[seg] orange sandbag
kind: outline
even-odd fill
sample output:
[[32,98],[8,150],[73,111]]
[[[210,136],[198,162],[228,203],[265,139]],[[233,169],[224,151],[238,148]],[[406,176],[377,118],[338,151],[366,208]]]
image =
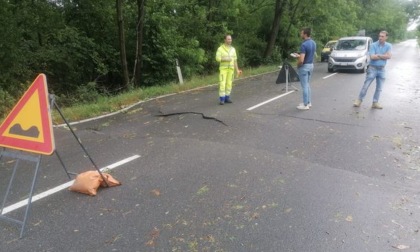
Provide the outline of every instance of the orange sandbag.
[[98,171],[89,171],[78,174],[73,184],[69,189],[69,190],[89,195],[94,196],[97,194],[97,190],[100,186],[105,187],[108,183],[109,187],[120,185],[121,185],[121,183],[113,178],[110,174],[102,173],[105,179],[106,179],[107,184],[104,181]]
[[110,174],[104,173],[103,174],[104,178],[105,176],[106,184],[105,181],[102,181],[101,183],[101,187],[107,187],[107,185],[110,187],[122,185],[120,184],[122,183],[113,178]]
[[73,184],[69,189],[69,190],[86,194],[93,196],[97,195],[97,190],[103,180],[100,175],[99,172],[95,171],[89,171],[78,174]]

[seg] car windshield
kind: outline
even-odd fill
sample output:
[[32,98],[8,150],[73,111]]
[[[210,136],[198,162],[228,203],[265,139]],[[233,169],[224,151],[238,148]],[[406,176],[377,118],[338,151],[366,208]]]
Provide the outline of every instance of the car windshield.
[[365,40],[361,40],[354,39],[352,40],[340,40],[337,44],[335,49],[338,50],[364,50],[366,47],[366,42]]

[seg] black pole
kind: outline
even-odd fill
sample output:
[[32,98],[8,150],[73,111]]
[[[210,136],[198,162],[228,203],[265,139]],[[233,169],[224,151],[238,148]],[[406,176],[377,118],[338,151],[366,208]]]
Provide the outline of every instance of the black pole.
[[[55,154],[56,154],[59,160],[67,175],[69,179],[71,179],[70,174],[67,169],[65,166],[64,162],[62,161],[61,157],[58,152],[59,151],[55,150]],[[71,174],[74,175],[72,172]]]
[[53,96],[52,102],[62,118],[66,124],[77,141],[89,159],[99,173],[105,183],[108,188],[109,186],[105,178],[100,170],[87,151],[82,143],[73,130],[71,126],[65,118],[63,114],[55,101],[55,99]]

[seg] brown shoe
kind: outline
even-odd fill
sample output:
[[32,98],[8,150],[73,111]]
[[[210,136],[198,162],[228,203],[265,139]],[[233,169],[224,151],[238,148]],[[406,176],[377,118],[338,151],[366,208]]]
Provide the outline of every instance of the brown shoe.
[[375,109],[383,109],[383,108],[378,102],[374,102],[372,105],[372,108]]

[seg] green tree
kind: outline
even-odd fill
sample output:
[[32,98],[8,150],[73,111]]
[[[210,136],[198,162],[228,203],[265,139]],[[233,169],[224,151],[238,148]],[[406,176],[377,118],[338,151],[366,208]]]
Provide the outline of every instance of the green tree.
[[397,0],[381,0],[380,2],[377,0],[364,1],[360,0],[362,3],[363,8],[361,10],[359,16],[360,24],[360,28],[366,29],[367,35],[371,36],[372,38],[376,39],[379,31],[383,30],[387,30],[390,34],[390,41],[401,39],[405,38],[406,29],[408,21],[408,17],[404,9],[404,6]]
[[123,85],[126,89],[130,89],[131,85],[129,79],[128,69],[127,62],[126,46],[125,39],[125,28],[124,24],[123,7],[123,0],[116,0],[117,20],[118,27],[119,41],[119,48],[120,60],[123,78]]
[[170,1],[158,2],[149,2],[146,8],[145,23],[145,33],[143,47],[143,85],[149,86],[163,83],[176,79],[175,60],[179,59],[181,66],[186,77],[190,77],[193,74],[202,71],[205,60],[204,50],[200,48],[200,44],[196,37],[188,33],[188,29],[192,28],[194,24],[187,20],[188,13],[188,8],[177,1]]
[[234,0],[230,1],[214,0],[132,0],[128,1],[118,0],[34,0],[28,1],[0,0],[0,66],[2,70],[0,74],[0,114],[8,110],[21,95],[36,75],[41,72],[47,74],[49,89],[59,97],[59,103],[69,104],[94,100],[100,95],[110,95],[127,89],[132,84],[138,87],[164,84],[177,80],[175,61],[179,60],[185,79],[194,75],[212,73],[218,70],[214,57],[216,49],[222,43],[224,34],[232,34],[241,66],[257,66],[267,63],[280,63],[280,59],[288,57],[289,53],[298,49],[300,44],[299,31],[302,27],[312,27],[314,39],[320,46],[331,39],[352,35],[362,29],[375,39],[379,30],[389,30],[391,41],[406,37],[406,24],[419,18],[420,0],[310,0]]
[[136,35],[136,50],[133,71],[133,81],[132,81],[136,86],[140,86],[142,78],[142,69],[143,63],[142,65],[143,48],[144,34],[145,14],[146,4],[146,0],[137,0],[137,12]]

